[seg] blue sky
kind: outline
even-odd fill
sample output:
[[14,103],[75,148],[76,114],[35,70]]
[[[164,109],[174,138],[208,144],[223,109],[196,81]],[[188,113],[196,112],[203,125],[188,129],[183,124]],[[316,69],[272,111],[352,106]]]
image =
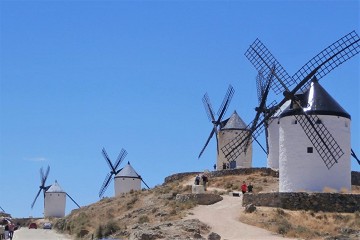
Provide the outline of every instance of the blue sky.
[[[40,184],[39,169],[50,164],[51,168],[47,184],[52,184],[55,180],[82,206],[97,202],[99,189],[109,169],[100,153],[103,146],[114,162],[122,147],[129,152],[122,165],[129,161],[150,187],[163,183],[165,177],[173,173],[211,169],[216,159],[215,139],[212,140],[201,159],[197,157],[207,138],[212,126],[207,117],[201,99],[207,91],[216,112],[230,83],[235,89],[235,94],[225,117],[229,116],[235,109],[247,124],[253,119],[257,102],[255,81],[256,71],[244,56],[245,51],[256,38],[260,38],[291,76],[317,53],[346,34],[354,30],[359,34],[359,1],[48,1],[0,1],[0,168],[2,179],[0,206],[15,217],[42,216],[43,208],[43,197],[39,198],[32,211],[30,207]],[[352,116],[352,148],[360,156],[360,145],[359,56],[356,56],[330,73],[319,82]],[[266,156],[258,146],[254,145],[253,166],[266,166]],[[113,181],[104,196],[114,196]],[[360,171],[359,165],[352,159],[352,170]],[[68,200],[66,214],[76,206]]]

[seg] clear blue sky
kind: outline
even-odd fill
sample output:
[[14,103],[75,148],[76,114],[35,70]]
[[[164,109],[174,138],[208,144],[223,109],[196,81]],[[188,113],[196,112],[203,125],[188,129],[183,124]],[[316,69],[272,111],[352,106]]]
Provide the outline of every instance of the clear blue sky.
[[[97,202],[99,189],[109,169],[101,154],[101,148],[105,147],[111,159],[115,160],[121,149],[126,148],[128,154],[123,164],[128,160],[151,187],[163,183],[164,178],[172,173],[211,169],[216,159],[215,138],[209,145],[201,159],[197,157],[207,138],[212,126],[207,117],[201,101],[203,95],[207,91],[216,112],[230,83],[236,91],[225,118],[229,116],[235,109],[247,124],[253,119],[257,102],[255,81],[256,71],[244,56],[246,49],[256,38],[260,38],[291,75],[316,54],[335,41],[355,29],[359,35],[359,1],[134,1],[9,1],[0,2],[0,74],[0,168],[2,180],[0,206],[15,217],[42,216],[44,197],[40,196],[33,210],[29,209],[40,184],[39,169],[50,165],[51,169],[47,184],[52,184],[55,180],[82,206]],[[319,81],[327,90],[352,116],[352,147],[360,156],[359,56],[356,56]],[[266,166],[266,155],[254,144],[253,166]],[[114,196],[113,181],[104,196]],[[68,200],[66,214],[76,206]],[[352,159],[352,170],[360,171],[360,167]]]

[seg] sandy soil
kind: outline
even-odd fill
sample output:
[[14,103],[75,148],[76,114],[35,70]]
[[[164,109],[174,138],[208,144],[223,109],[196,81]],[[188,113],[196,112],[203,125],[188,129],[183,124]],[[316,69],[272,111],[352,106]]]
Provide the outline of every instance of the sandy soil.
[[[240,193],[240,197],[235,197],[228,195],[223,195],[223,200],[219,202],[212,205],[199,205],[190,211],[188,216],[184,219],[198,219],[211,227],[211,231],[216,233],[220,235],[221,239],[232,240],[242,239],[245,240],[254,240],[258,239],[265,240],[277,240],[292,239],[290,238],[286,238],[275,234],[263,229],[253,226],[245,224],[239,221],[239,212],[244,211],[244,207],[242,207],[242,197]],[[185,185],[193,185],[193,178],[191,178],[183,184]],[[208,187],[208,191],[212,191],[216,189],[212,187]],[[224,191],[224,189],[217,189],[216,190],[220,190]]]
[[220,235],[222,239],[233,240],[239,239],[250,240],[259,239],[264,240],[268,240],[289,239],[291,238],[285,238],[279,235],[276,235],[270,232],[263,229],[242,223],[238,220],[239,212],[245,210],[242,206],[242,197],[233,197],[228,195],[224,195],[223,200],[219,202],[212,205],[200,205],[194,208],[186,218],[187,219],[198,219],[211,227],[211,231],[216,233]]
[[57,233],[53,230],[35,229],[22,228],[16,231],[15,231],[14,235],[13,240],[71,240],[73,239],[69,237],[64,235],[61,235]]

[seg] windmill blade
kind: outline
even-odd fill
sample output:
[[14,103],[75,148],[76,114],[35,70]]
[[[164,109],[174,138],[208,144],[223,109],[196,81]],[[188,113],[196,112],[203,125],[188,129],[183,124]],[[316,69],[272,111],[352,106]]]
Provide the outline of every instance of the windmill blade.
[[127,155],[127,151],[124,149],[122,149],[118,156],[118,157],[114,165],[114,166],[115,171],[122,162]]
[[202,99],[209,121],[214,122],[215,122],[215,115],[209,98],[207,93],[206,92]]
[[65,194],[79,207],[77,208],[81,208],[79,204],[67,193]]
[[43,173],[43,169],[41,166],[40,171],[40,180],[41,186],[44,186],[45,182],[44,179],[45,181],[44,171]]
[[39,196],[42,189],[40,188],[34,200],[31,205],[31,209],[32,209],[38,197]]
[[264,152],[266,155],[268,153],[258,140],[255,138],[254,139],[254,140],[260,147]]
[[5,212],[5,211],[0,205],[0,209],[3,211],[1,212]]
[[355,158],[355,159],[358,163],[360,166],[360,162],[359,158],[358,158],[352,148],[351,151],[351,156]]
[[50,169],[50,168],[49,164],[47,168],[43,179],[45,179],[43,181],[43,185],[45,185],[45,183],[48,177]]
[[317,151],[329,170],[339,160],[344,153],[332,135],[325,126],[316,115],[311,115],[307,114],[301,106],[300,107],[302,114],[295,114],[294,116],[301,126],[310,141]]
[[211,132],[206,142],[199,155],[198,158],[199,159],[203,153],[207,146],[209,142],[213,136],[216,131],[216,128],[215,125]]
[[113,173],[108,173],[100,189],[99,194],[99,198],[101,198],[103,194],[104,194],[106,190],[109,185],[110,182],[112,178]]
[[149,190],[150,188],[140,176],[141,181],[145,184],[145,185]]
[[217,114],[218,114],[219,117],[217,122],[220,123],[220,122],[226,111],[231,101],[235,91],[233,87],[230,84],[228,88],[228,89],[224,98],[222,104],[219,109]]
[[[275,72],[274,66],[267,78],[266,83],[265,90],[264,88],[263,93],[261,97],[261,101],[259,105],[260,106],[256,108],[256,112],[257,111],[254,119],[252,122],[250,129],[251,132],[254,132],[255,127],[256,127],[259,120],[262,115],[262,113],[266,111],[266,103],[267,97],[269,92],[273,77],[273,73]],[[247,152],[247,149],[250,144],[251,140],[250,136],[245,138],[247,139],[244,146],[244,152]],[[260,77],[258,74],[259,78],[261,78],[261,74]]]
[[293,86],[296,82],[290,76],[282,66],[275,58],[266,47],[259,39],[256,39],[248,49],[245,53],[246,58],[251,62],[258,72],[261,70],[264,76],[268,76],[271,72],[271,68],[274,67],[276,71],[272,74],[281,81],[274,82],[272,86],[273,91],[278,94],[286,90],[288,86]]
[[102,150],[102,153],[109,167],[112,171],[112,172],[116,172],[116,170],[111,162],[109,157],[104,147]]
[[258,103],[259,105],[261,104],[263,93],[264,95],[265,87],[264,80],[265,78],[262,72],[263,71],[258,71],[258,74],[256,78],[257,95],[258,99]]
[[[319,80],[340,65],[360,52],[360,41],[359,37],[355,31],[353,31],[338,40],[322,51],[308,62],[294,74],[292,78],[296,81],[298,81],[306,78],[311,79],[315,75],[318,80]],[[309,86],[310,82],[308,82],[302,86],[302,90],[306,90]],[[314,68],[316,70],[314,73]]]
[[242,131],[233,139],[228,143],[221,148],[221,150],[225,156],[225,158],[229,161],[234,161],[239,155],[245,151],[246,144],[248,144],[248,138],[251,143],[254,139],[257,139],[260,134],[264,131],[264,122],[272,123],[270,122],[274,119],[269,118],[276,113],[275,112],[279,111],[280,107],[285,103],[283,102],[275,106],[275,101],[269,105],[269,109],[271,109],[268,114],[264,118],[264,115],[259,115],[258,123],[252,130],[251,127],[253,125],[252,121],[249,125],[248,123],[247,129],[249,129],[249,131]]

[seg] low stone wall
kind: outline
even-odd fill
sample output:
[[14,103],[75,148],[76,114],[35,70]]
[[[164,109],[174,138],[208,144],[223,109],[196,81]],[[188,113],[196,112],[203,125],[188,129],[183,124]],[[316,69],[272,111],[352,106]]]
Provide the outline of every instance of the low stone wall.
[[310,210],[314,211],[335,212],[345,212],[352,213],[356,211],[360,211],[360,194],[351,194],[329,193],[306,193],[302,192],[296,193],[281,193],[278,192],[274,193],[268,193],[248,194],[244,194],[243,199],[243,206],[245,206],[252,203],[258,206],[272,207],[281,208],[292,210]]
[[210,205],[220,201],[224,199],[219,195],[217,194],[204,193],[206,194],[177,194],[176,197],[176,201],[184,202],[191,201],[195,201],[197,204],[202,205]]

